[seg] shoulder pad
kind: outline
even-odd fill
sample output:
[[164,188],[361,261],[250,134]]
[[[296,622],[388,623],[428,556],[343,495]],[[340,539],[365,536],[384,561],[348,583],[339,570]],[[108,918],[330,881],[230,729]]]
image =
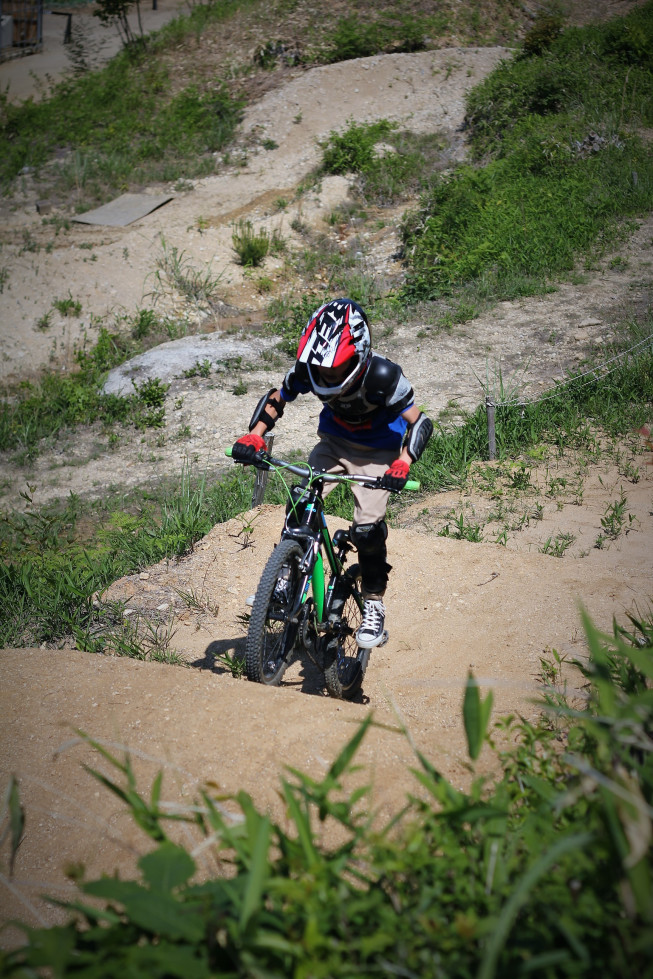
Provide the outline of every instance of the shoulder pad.
[[405,410],[413,401],[413,389],[405,377],[400,366],[382,357],[374,355],[364,379],[364,385],[367,398],[371,404],[390,408],[398,414]]
[[367,373],[364,380],[365,388],[369,394],[379,394],[383,395],[391,393],[398,382],[402,372],[400,366],[382,357],[374,355],[371,360]]

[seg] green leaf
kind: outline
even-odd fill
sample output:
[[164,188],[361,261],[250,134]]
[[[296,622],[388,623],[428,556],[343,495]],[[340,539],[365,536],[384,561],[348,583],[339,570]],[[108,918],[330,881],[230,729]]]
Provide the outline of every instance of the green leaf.
[[510,931],[522,906],[527,902],[530,892],[541,877],[563,856],[571,851],[583,849],[592,841],[593,835],[589,833],[581,833],[564,837],[554,844],[537,859],[515,885],[499,916],[496,925],[492,931],[476,979],[491,979],[495,976],[500,953],[507,940]]
[[160,891],[169,892],[186,883],[194,874],[196,867],[195,863],[186,850],[170,841],[165,841],[150,853],[145,855],[139,860],[138,864],[147,883],[153,891]]
[[188,946],[173,945],[167,942],[160,942],[155,945],[150,944],[130,949],[128,959],[132,974],[144,977],[153,976],[163,976],[178,979],[207,979],[215,974],[209,967],[206,948],[199,944]]
[[266,817],[261,819],[259,825],[246,884],[240,918],[240,925],[242,929],[246,928],[251,917],[260,906],[264,884],[269,871],[268,853],[271,830],[270,819]]
[[370,713],[360,725],[356,733],[344,747],[329,769],[328,775],[335,779],[339,778],[341,774],[347,770],[360,745],[360,744],[372,721],[372,716]]
[[126,915],[134,925],[156,935],[173,940],[184,939],[190,942],[199,942],[205,933],[201,911],[187,904],[183,904],[171,895],[154,892],[135,882],[129,881],[122,881],[116,878],[104,878],[84,884],[84,892],[106,900],[119,902],[123,907]]
[[[67,925],[62,927],[42,928],[29,932],[30,939],[27,963],[31,966],[37,968],[48,967],[48,973],[57,976],[69,975],[68,968],[77,956],[75,948],[75,930],[73,925]],[[6,973],[6,974],[30,976],[38,973],[29,971],[25,971],[21,973]],[[0,957],[0,974],[5,975],[2,969],[2,961]]]
[[[13,874],[13,868],[18,849],[22,840],[25,824],[24,811],[20,801],[18,780],[12,774],[5,793],[2,816],[4,822],[5,812],[9,814],[9,823],[8,830],[11,840],[10,848],[9,869],[10,875]],[[0,843],[4,840],[7,830],[0,838]]]
[[282,784],[283,795],[289,810],[290,816],[295,825],[308,866],[312,868],[318,861],[318,852],[315,846],[309,815],[301,809],[291,786],[284,780]]
[[465,690],[463,705],[463,717],[470,758],[475,761],[480,753],[485,737],[486,731],[490,716],[493,699],[491,690],[485,700],[481,700],[479,685],[470,670]]

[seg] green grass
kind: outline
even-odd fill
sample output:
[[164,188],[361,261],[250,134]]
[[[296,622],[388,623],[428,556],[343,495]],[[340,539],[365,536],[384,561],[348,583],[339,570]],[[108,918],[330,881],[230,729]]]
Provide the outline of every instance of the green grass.
[[124,499],[107,504],[85,504],[76,497],[35,511],[29,498],[24,512],[5,513],[0,523],[0,633],[2,645],[18,646],[76,641],[79,648],[99,651],[106,646],[111,649],[116,630],[115,609],[93,604],[93,596],[121,576],[160,561],[187,553],[213,526],[250,507],[251,482],[238,471],[210,487],[206,477],[191,478],[187,471],[156,494],[135,497],[130,507]]
[[[514,404],[496,408],[496,441],[498,458],[512,458],[546,441],[563,453],[566,448],[595,445],[597,429],[614,438],[622,437],[639,428],[649,418],[653,401],[653,356],[649,350],[629,361],[625,360],[611,373],[601,377],[582,377],[580,370],[540,401],[524,405]],[[459,426],[438,426],[423,456],[414,467],[415,475],[427,490],[458,485],[471,460],[487,458],[488,444],[486,406],[482,405]],[[650,336],[653,324],[650,317],[644,325],[644,334]],[[642,336],[636,330],[632,337]]]
[[653,116],[653,4],[649,2],[627,16],[599,26],[566,30],[540,54],[519,56],[503,63],[468,96],[467,121],[476,165],[459,166],[452,174],[438,178],[422,196],[419,207],[404,219],[403,239],[409,265],[406,299],[436,299],[480,281],[494,298],[508,298],[571,272],[584,257],[602,251],[623,233],[622,220],[649,212],[653,204],[653,155],[637,128],[650,126]]
[[171,180],[214,172],[216,163],[212,154],[227,145],[241,116],[241,106],[221,85],[202,91],[194,84],[174,94],[171,90],[171,79],[162,62],[146,50],[136,52],[122,51],[103,69],[58,83],[51,97],[38,103],[29,101],[16,105],[9,102],[5,93],[0,98],[0,185],[6,193],[17,175],[25,166],[38,171],[50,160],[56,148],[69,148],[69,156],[54,172],[65,188],[78,190],[85,201],[107,198],[129,180]]
[[[0,451],[18,450],[30,458],[38,454],[42,440],[55,438],[79,425],[90,425],[99,421],[106,429],[116,424],[134,425],[138,428],[159,427],[163,420],[163,409],[166,387],[156,379],[134,386],[134,393],[124,397],[102,393],[101,387],[107,371],[121,363],[138,349],[128,338],[101,327],[97,344],[90,350],[79,350],[76,355],[76,369],[68,373],[44,374],[38,382],[22,382],[0,401]],[[134,333],[141,333],[149,318],[141,312],[134,320]]]
[[[356,760],[359,746],[374,724],[370,713],[321,777],[291,769],[281,777],[279,791],[285,815],[278,821],[242,790],[229,798],[231,817],[210,784],[185,808],[163,805],[163,772],[146,792],[139,786],[129,754],[119,758],[108,745],[83,736],[99,761],[86,771],[117,797],[151,844],[130,873],[86,879],[82,867],[75,876],[82,896],[64,905],[69,917],[59,926],[26,930],[24,946],[0,955],[0,972],[6,977],[38,974],[48,965],[57,976],[78,973],[93,978],[119,974],[206,979],[212,976],[307,976],[342,979],[354,976],[465,977],[538,976],[555,979],[601,975],[648,978],[653,950],[653,849],[651,832],[653,699],[653,620],[641,614],[604,635],[582,614],[589,657],[571,667],[555,650],[542,664],[543,691],[538,719],[502,718],[489,730],[492,691],[483,696],[471,672],[461,693],[470,775],[467,789],[456,786],[412,742],[415,785],[399,811],[376,819]],[[31,814],[23,812],[17,780],[10,780],[5,797],[9,861],[12,866]],[[564,695],[567,677],[583,685],[587,696],[579,706]],[[474,762],[482,752],[495,773],[491,778],[478,775]],[[200,869],[193,854],[196,849],[205,857]],[[323,842],[327,825],[336,843]],[[397,738],[411,734],[398,727]]]

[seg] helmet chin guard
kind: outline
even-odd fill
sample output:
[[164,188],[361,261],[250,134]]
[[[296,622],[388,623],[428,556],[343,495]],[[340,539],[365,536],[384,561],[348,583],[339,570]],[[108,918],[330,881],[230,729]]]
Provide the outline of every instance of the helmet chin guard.
[[312,367],[310,363],[307,366],[308,374],[312,389],[319,398],[327,400],[345,393],[353,385],[364,369],[365,364],[362,369],[358,357],[352,358],[353,363],[352,370],[345,375],[344,379],[332,384],[325,384],[324,380],[320,378]]
[[[371,354],[371,337],[365,312],[357,303],[348,299],[340,299],[329,302],[315,311],[304,330],[300,339],[296,361],[305,364],[313,392],[322,400],[329,400],[342,394],[348,390],[368,365]],[[317,369],[336,369],[345,366],[349,361],[353,362],[350,370],[333,384],[326,384],[319,374]]]

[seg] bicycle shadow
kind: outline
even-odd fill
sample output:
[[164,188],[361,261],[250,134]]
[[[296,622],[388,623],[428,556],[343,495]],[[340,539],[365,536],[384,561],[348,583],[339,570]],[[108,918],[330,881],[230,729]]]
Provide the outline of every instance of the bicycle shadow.
[[[189,662],[188,665],[196,669],[209,671],[217,675],[243,676],[245,668],[246,648],[247,636],[210,641],[202,657]],[[311,696],[327,697],[323,673],[308,657],[293,659],[280,684],[280,688],[296,689]],[[350,702],[361,704],[369,704],[369,699],[361,689]]]
[[[290,677],[287,672],[280,686],[299,688],[300,692],[315,696],[328,697],[323,673],[310,658],[294,660],[289,669]],[[349,700],[350,703],[361,704],[370,704],[370,699],[361,688],[354,697]]]

